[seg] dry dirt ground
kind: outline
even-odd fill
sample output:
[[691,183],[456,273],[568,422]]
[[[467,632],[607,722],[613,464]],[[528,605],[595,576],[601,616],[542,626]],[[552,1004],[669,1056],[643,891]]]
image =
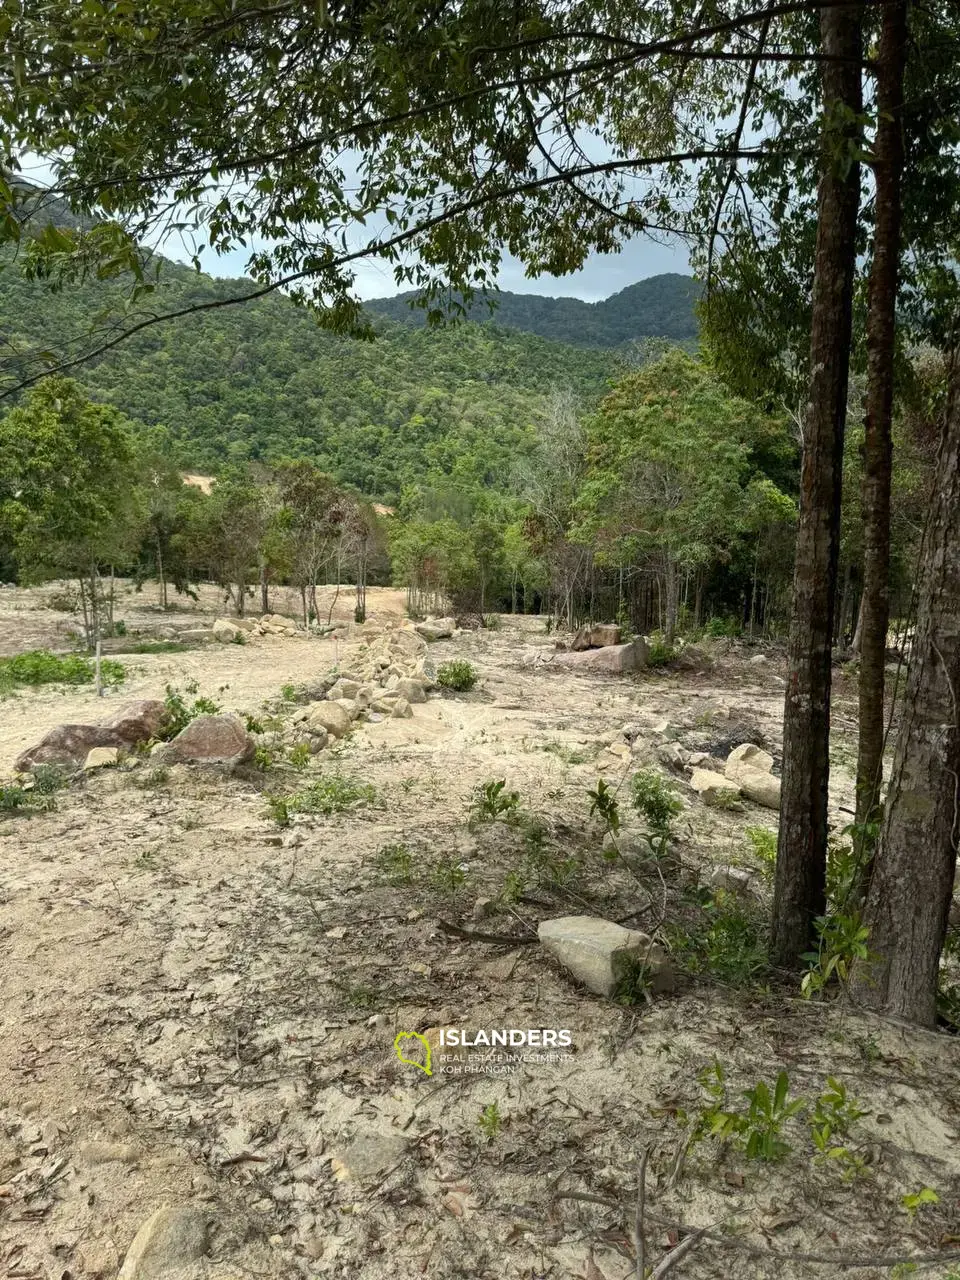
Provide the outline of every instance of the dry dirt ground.
[[[777,756],[783,683],[775,655],[759,666],[734,651],[690,671],[590,679],[537,660],[550,648],[540,619],[504,620],[500,631],[466,632],[430,647],[430,659],[469,658],[483,679],[470,695],[431,697],[411,718],[361,726],[301,775],[283,767],[227,777],[197,769],[100,771],[59,792],[55,812],[0,820],[0,1278],[114,1277],[140,1224],[161,1204],[197,1206],[210,1222],[208,1255],[169,1276],[235,1280],[249,1276],[570,1278],[624,1280],[637,1274],[632,1231],[641,1152],[647,1151],[645,1230],[648,1267],[696,1228],[712,1228],[670,1271],[675,1277],[890,1276],[890,1259],[947,1252],[960,1237],[960,1062],[956,1040],[862,1017],[839,1002],[805,1004],[791,987],[736,989],[703,974],[683,975],[676,994],[623,1007],[580,990],[538,946],[465,939],[443,927],[528,939],[543,917],[583,912],[655,926],[664,902],[688,922],[706,910],[695,883],[717,864],[752,860],[746,826],[776,826],[770,811],[706,809],[667,763],[672,742],[722,758],[739,741],[759,741]],[[98,705],[90,689],[27,691],[0,704],[0,775],[8,775],[17,752],[58,721],[93,719],[123,701],[194,681],[226,708],[257,715],[296,713],[279,691],[325,673],[357,643],[349,626],[338,640],[276,637],[179,653],[126,656],[127,684]],[[718,1060],[726,1072],[731,1106],[745,1107],[741,1091],[787,1070],[791,1095],[814,1099],[833,1075],[866,1112],[840,1142],[859,1163],[816,1160],[807,1124],[798,1116],[784,1124],[785,1157],[766,1164],[714,1139],[688,1145],[689,1121],[706,1102],[700,1075]],[[628,842],[641,828],[627,807],[624,777],[640,766],[671,776],[686,805],[676,828],[681,867],[636,883],[621,865],[605,860],[586,795],[600,777],[621,788]],[[440,1027],[569,1029],[573,1052],[560,1064],[530,1063],[508,1074],[444,1075],[435,1056],[432,1076],[396,1060],[394,1036]],[[265,796],[337,774],[373,786],[373,802],[281,830],[266,813]],[[2,651],[62,642],[68,618],[38,607],[44,595],[6,590],[0,595]],[[475,787],[502,777],[539,824],[467,824]],[[833,806],[838,827],[849,802],[849,738],[839,733]],[[400,592],[371,591],[371,630],[402,614]],[[128,596],[120,613],[135,627],[157,622],[148,598]],[[940,1197],[911,1216],[901,1199],[927,1186]],[[626,722],[640,728],[630,756],[619,733]],[[852,726],[841,687],[839,724]],[[921,1273],[951,1275],[947,1259]],[[852,1271],[830,1259],[866,1262]],[[197,610],[216,609],[212,590]]]

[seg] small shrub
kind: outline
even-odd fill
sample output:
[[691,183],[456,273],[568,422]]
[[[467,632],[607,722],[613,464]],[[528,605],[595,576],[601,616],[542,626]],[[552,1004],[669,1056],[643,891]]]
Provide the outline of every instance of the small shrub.
[[806,1000],[821,994],[834,978],[844,988],[851,968],[855,960],[869,961],[870,953],[868,948],[869,928],[862,923],[858,912],[818,917],[815,922],[818,939],[818,949],[803,956],[809,965],[801,983],[801,994]]
[[297,772],[301,772],[306,769],[311,758],[311,753],[309,747],[306,743],[298,743],[290,749],[288,756],[288,760],[290,764]]
[[619,803],[615,791],[607,785],[604,779],[599,779],[594,790],[588,792],[590,817],[597,816],[610,834],[615,837],[620,829]]
[[23,808],[28,802],[29,793],[23,787],[15,785],[0,786],[0,810],[11,812]]
[[386,846],[380,849],[376,856],[376,866],[390,884],[396,886],[410,884],[413,879],[413,857],[411,852],[405,844],[399,843]]
[[[207,697],[195,697],[199,687],[195,681],[190,681],[181,692],[168,684],[165,689],[164,712],[158,734],[160,740],[169,741],[178,735],[193,719],[203,715],[216,715],[222,710],[221,706]],[[193,702],[188,702],[189,697],[193,697]]]
[[694,926],[668,926],[666,931],[672,952],[687,971],[695,974],[706,973],[735,987],[749,987],[767,970],[766,927],[765,920],[757,911],[731,894],[718,890],[713,894],[700,890],[698,917]]
[[146,773],[140,778],[135,778],[135,785],[140,788],[146,789],[157,788],[167,785],[170,778],[170,769],[166,766],[157,766]]
[[752,847],[752,851],[759,864],[760,871],[766,881],[772,880],[775,872],[778,839],[777,833],[767,828],[759,827],[747,827],[746,834]]
[[779,1071],[772,1090],[763,1080],[742,1093],[748,1104],[746,1110],[735,1110],[728,1107],[726,1080],[722,1065],[717,1060],[701,1075],[700,1080],[708,1096],[708,1102],[700,1111],[693,1133],[693,1141],[711,1137],[733,1142],[748,1158],[768,1162],[780,1161],[792,1149],[781,1135],[785,1123],[805,1108],[804,1098],[789,1098],[789,1078],[786,1071]]
[[265,730],[263,723],[260,719],[248,713],[244,718],[247,731],[251,733],[264,734]]
[[32,774],[34,781],[34,791],[41,795],[53,795],[65,785],[66,778],[63,769],[55,764],[39,764],[33,769]]
[[711,617],[702,628],[701,634],[705,637],[717,639],[722,638],[734,638],[739,636],[742,630],[740,622],[734,618]]
[[471,807],[472,818],[479,822],[489,822],[517,815],[520,798],[518,791],[506,791],[506,779],[488,781],[479,785],[476,789]]
[[231,640],[231,643],[242,646],[247,644],[247,638],[244,632],[238,630]]
[[658,773],[652,770],[642,770],[635,773],[631,781],[633,807],[644,816],[652,833],[659,836],[668,834],[674,818],[682,811],[683,805],[670,784]]
[[655,669],[665,667],[675,660],[677,653],[675,646],[668,644],[661,635],[655,633],[650,637],[647,647],[646,666]]
[[296,701],[297,693],[296,686],[292,684],[288,683],[281,686],[280,693],[283,700],[291,703]]
[[291,819],[291,811],[287,797],[279,794],[267,794],[265,798],[266,805],[265,816],[274,821],[281,828],[289,827]]
[[925,1186],[915,1193],[906,1194],[901,1197],[901,1203],[911,1219],[915,1218],[919,1209],[925,1205],[939,1203],[939,1194],[932,1188]]
[[262,744],[258,744],[255,748],[253,758],[253,763],[254,767],[262,772],[265,772],[272,768],[274,763],[273,753],[267,747]]
[[499,1135],[503,1121],[497,1101],[483,1107],[480,1113],[478,1124],[481,1132],[488,1142],[494,1141]]
[[641,955],[628,954],[613,995],[614,1002],[625,1007],[649,1002],[651,985],[649,968]]
[[435,863],[431,871],[431,879],[435,888],[446,893],[453,893],[463,886],[466,880],[466,873],[458,861],[447,854]]
[[454,660],[440,665],[437,671],[437,681],[441,687],[457,692],[465,692],[474,688],[479,678],[477,672],[470,662],[462,660]]
[[485,629],[492,630],[500,630],[502,625],[502,621],[499,614],[488,614],[482,616],[482,624]]

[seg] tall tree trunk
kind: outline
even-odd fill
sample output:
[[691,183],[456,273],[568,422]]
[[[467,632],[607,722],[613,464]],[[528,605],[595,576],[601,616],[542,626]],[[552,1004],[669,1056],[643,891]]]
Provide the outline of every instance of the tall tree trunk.
[[665,571],[666,599],[666,611],[664,632],[666,644],[671,645],[675,638],[677,626],[679,606],[679,580],[676,563],[668,551],[666,556]]
[[904,162],[902,127],[903,90],[907,43],[907,0],[894,0],[884,6],[880,41],[877,92],[878,121],[874,161],[876,214],[866,327],[868,361],[865,422],[863,487],[864,553],[859,689],[859,736],[856,794],[856,822],[863,825],[875,816],[880,797],[884,735],[884,677],[889,614],[890,527],[895,326],[901,231],[901,179]]
[[265,562],[261,562],[259,581],[261,600],[261,613],[266,614],[270,613],[269,596],[269,585],[267,571],[267,566]]
[[237,597],[236,608],[237,616],[241,617],[245,617],[245,581],[242,580],[237,583]]
[[162,609],[166,611],[167,605],[167,588],[164,571],[164,567],[162,547],[162,541],[158,534],[156,545],[157,555],[157,563],[160,593],[160,600]]
[[957,842],[960,835],[960,514],[960,350],[954,355],[948,411],[924,540],[917,619],[903,709],[897,740],[883,827],[874,862],[864,916],[873,960],[860,965],[854,973],[854,991],[865,1004],[928,1027],[935,1023],[939,960],[945,937],[957,863]]
[[781,967],[795,967],[810,943],[814,918],[824,911],[829,759],[829,720],[831,656],[838,560],[843,447],[847,395],[860,182],[857,154],[860,142],[862,34],[860,8],[822,9],[820,21],[823,52],[834,60],[823,64],[824,100],[812,308],[809,397],[804,420],[804,443],[785,707],[781,813],[772,920],[771,957]]

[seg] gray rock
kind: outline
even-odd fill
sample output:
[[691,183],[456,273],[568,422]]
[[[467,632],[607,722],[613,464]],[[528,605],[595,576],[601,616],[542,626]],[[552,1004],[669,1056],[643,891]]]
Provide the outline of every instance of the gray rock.
[[434,619],[428,619],[416,625],[415,630],[420,637],[429,642],[434,642],[452,637],[456,629],[456,622],[453,617]]
[[772,770],[774,761],[771,755],[759,747],[753,744],[742,744],[731,751],[726,760],[725,769],[727,776],[735,779],[738,769],[746,767],[768,773]]
[[236,625],[232,622],[225,619],[217,619],[213,625],[212,632],[214,639],[222,643],[227,643],[236,642],[238,637],[242,634],[241,628]]
[[332,1157],[331,1165],[336,1179],[364,1183],[380,1179],[403,1159],[409,1148],[409,1141],[400,1135],[374,1133],[359,1136]]
[[660,948],[645,934],[599,918],[584,916],[568,916],[541,922],[538,931],[539,939],[546,949],[581,983],[596,994],[609,997],[614,995],[619,984],[637,961],[645,965],[653,992],[670,991],[674,985],[674,974],[668,959]]
[[326,695],[328,699],[335,701],[341,699],[354,699],[361,686],[358,681],[345,677],[341,677],[329,690]]
[[615,675],[626,674],[643,668],[646,664],[648,650],[644,640],[640,638],[626,644],[608,646],[596,649],[558,654],[554,660],[554,665],[569,667],[577,671]]
[[740,789],[737,784],[725,776],[710,770],[694,768],[690,781],[691,787],[708,803],[714,801],[720,793],[724,793],[735,798],[739,798]]
[[339,702],[328,702],[324,701],[311,706],[304,724],[311,733],[315,733],[319,729],[324,731],[328,735],[335,738],[340,738],[349,728],[352,719]]
[[410,718],[414,715],[409,702],[406,698],[400,696],[393,702],[391,715],[395,718]]
[[163,1205],[141,1226],[127,1252],[118,1280],[158,1280],[167,1272],[188,1266],[200,1260],[208,1250],[208,1219],[206,1213],[193,1207],[174,1207]]
[[710,874],[708,883],[715,888],[720,888],[732,893],[739,894],[749,893],[751,886],[751,873],[745,868],[730,866],[718,866]]
[[426,692],[422,682],[412,678],[401,678],[394,687],[397,693],[409,703],[422,703],[426,701]]

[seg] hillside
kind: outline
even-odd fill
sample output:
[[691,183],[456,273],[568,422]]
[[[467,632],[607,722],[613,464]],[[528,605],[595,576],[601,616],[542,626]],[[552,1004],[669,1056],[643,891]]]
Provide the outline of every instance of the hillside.
[[[599,302],[588,303],[576,298],[502,292],[489,297],[496,304],[491,316],[487,299],[475,301],[468,310],[472,320],[493,321],[500,327],[536,334],[542,337],[581,347],[612,348],[643,337],[663,337],[679,342],[692,342],[698,334],[694,306],[701,288],[692,277],[668,272],[642,280]],[[419,326],[425,324],[425,314],[421,309],[411,305],[417,295],[411,291],[389,298],[377,299],[367,303],[369,309],[401,323]]]
[[[468,476],[479,483],[503,483],[553,389],[569,388],[587,403],[601,395],[616,367],[609,353],[576,349],[532,335],[472,324],[427,331],[378,318],[376,340],[371,343],[336,337],[318,328],[309,314],[280,295],[204,313],[142,332],[74,374],[94,398],[114,404],[138,421],[170,429],[183,467],[215,472],[231,461],[274,459],[282,455],[313,458],[338,478],[370,495],[396,501],[404,485],[422,480],[431,469]],[[0,271],[0,334],[16,346],[59,350],[97,324],[101,311],[121,298],[120,286],[100,283],[58,293],[8,270]],[[216,280],[167,263],[161,292],[146,301],[150,309],[169,309],[231,296],[237,282]]]

